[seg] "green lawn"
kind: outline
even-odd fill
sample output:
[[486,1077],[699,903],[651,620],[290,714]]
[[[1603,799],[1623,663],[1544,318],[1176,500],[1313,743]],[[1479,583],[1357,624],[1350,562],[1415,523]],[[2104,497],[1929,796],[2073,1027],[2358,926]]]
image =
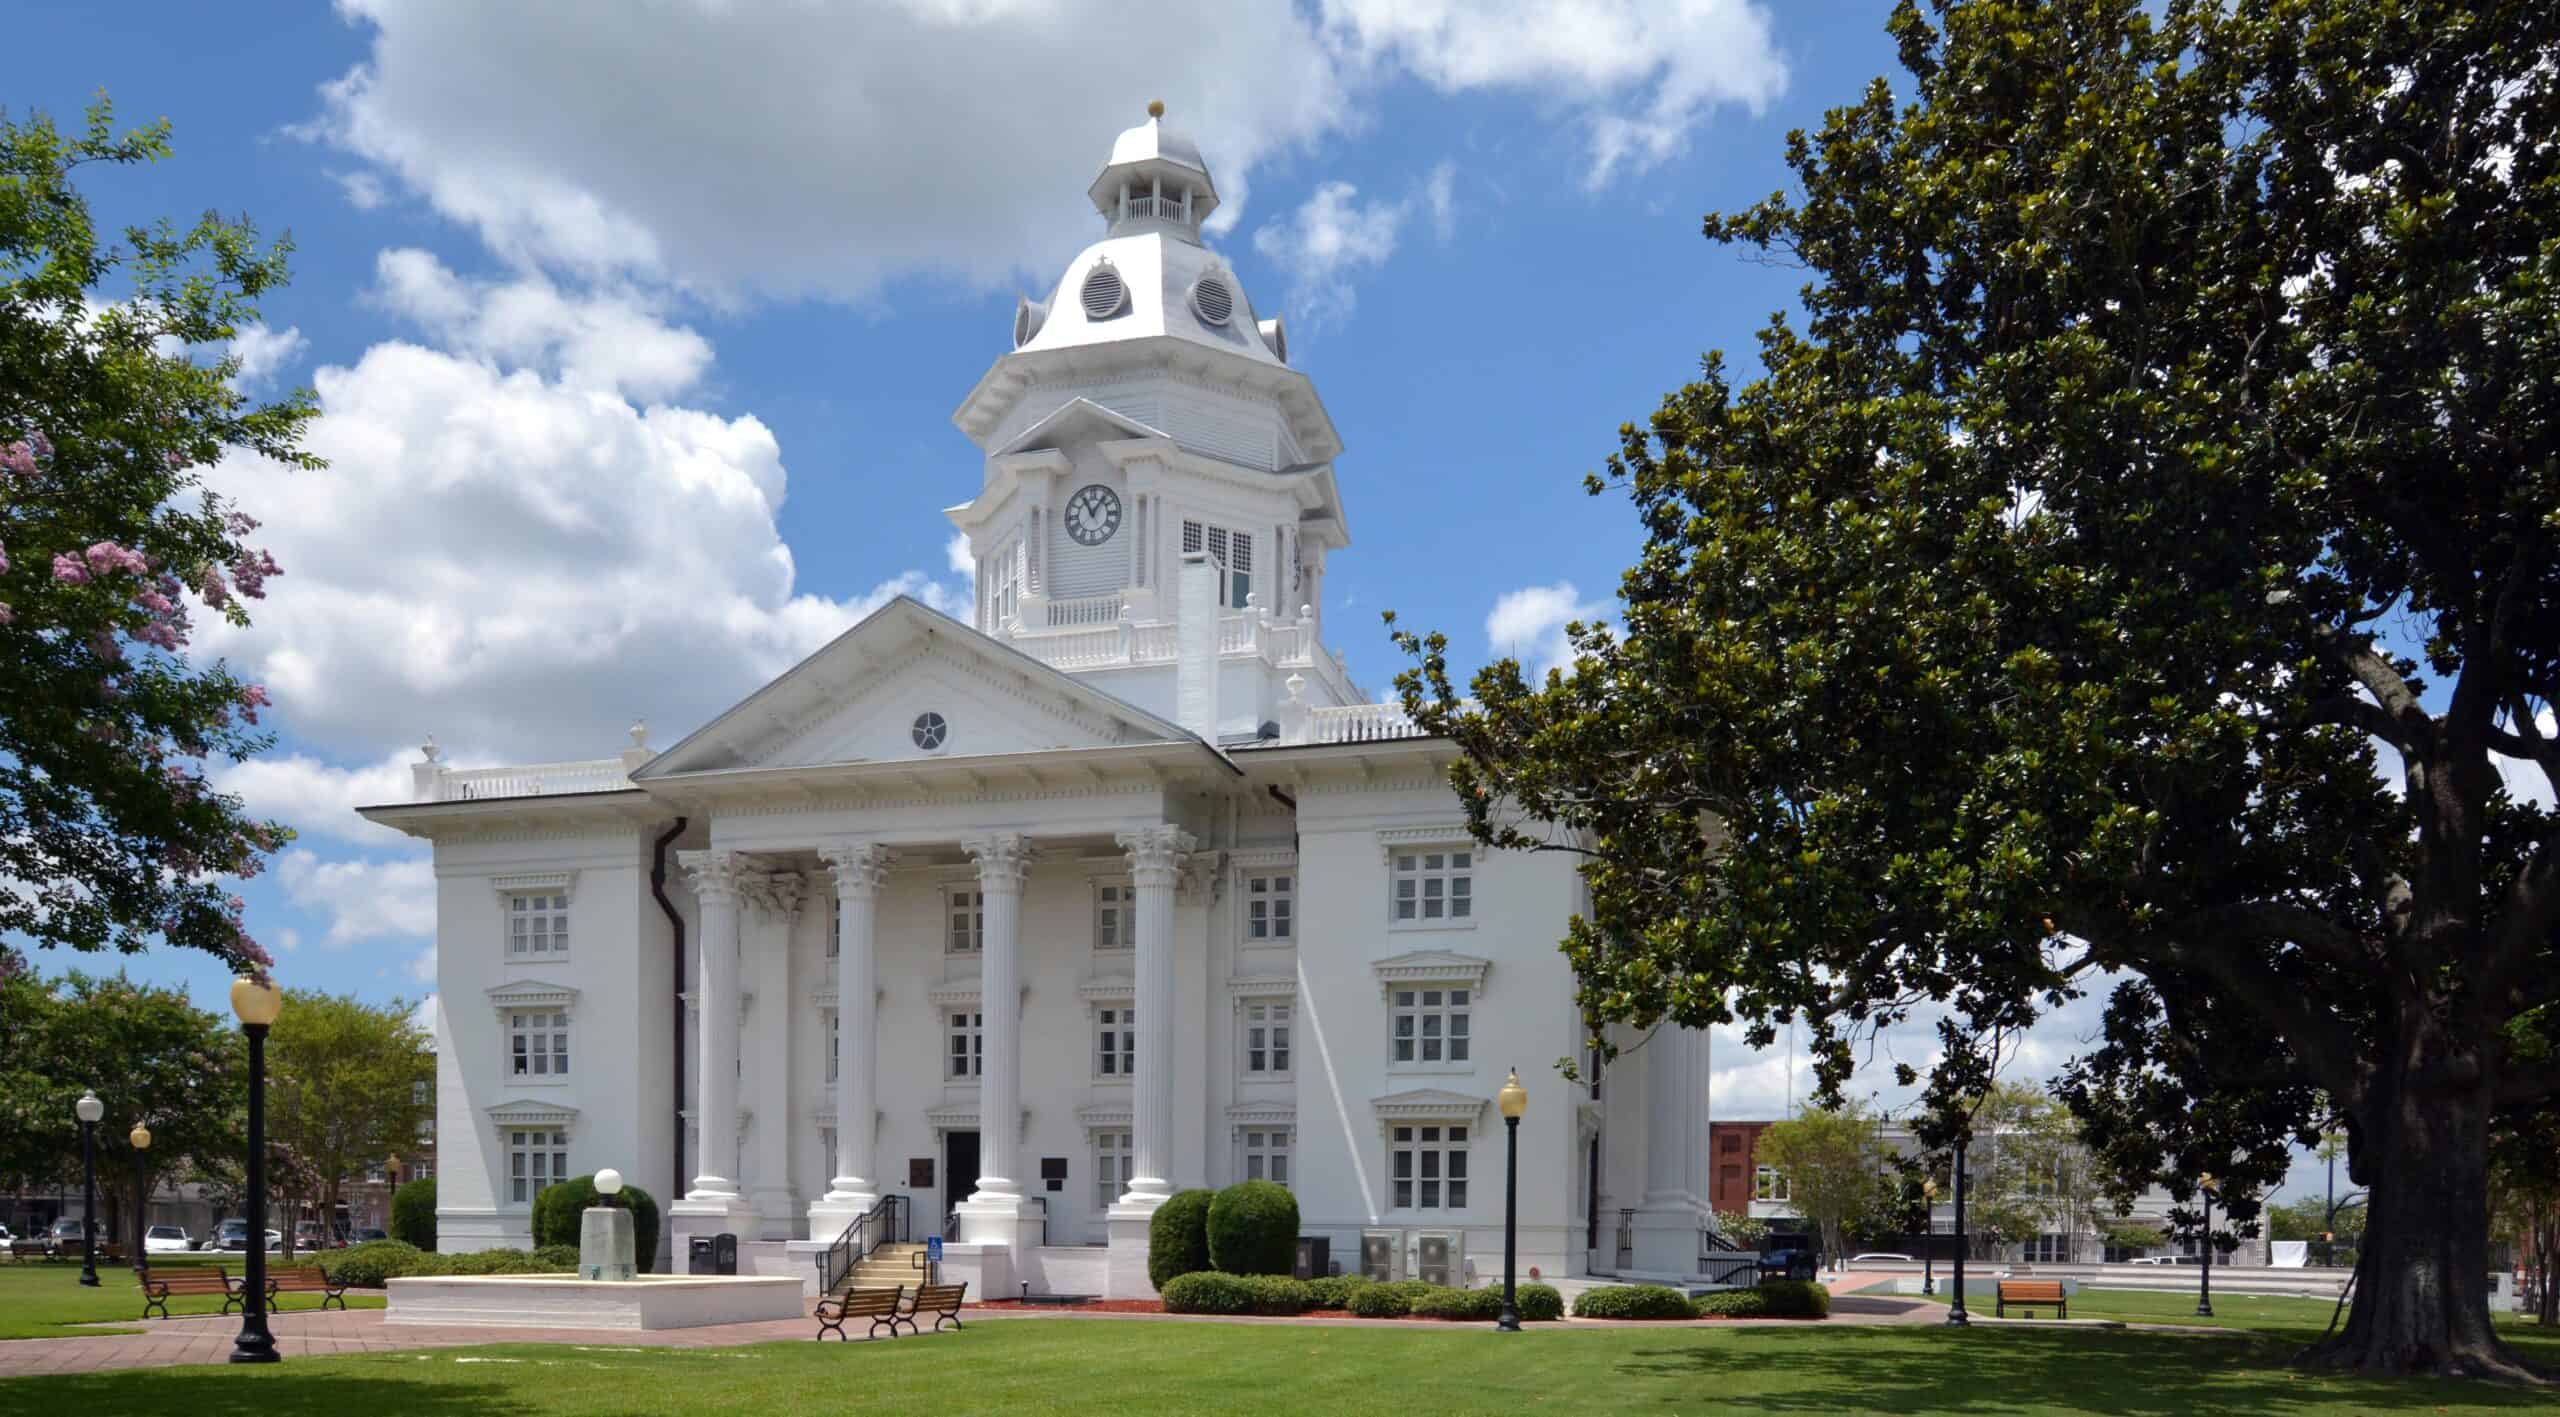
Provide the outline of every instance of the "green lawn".
[[[2335,1298],[2215,1294],[2213,1318],[2197,1317],[2195,1290],[2171,1292],[2084,1289],[2070,1300],[2069,1317],[2143,1323],[2245,1328],[2308,1343],[2328,1327],[2336,1305]],[[1989,1319],[1997,1312],[1990,1298],[1969,1299],[1969,1311],[1976,1317]],[[2038,1318],[2054,1317],[2049,1307],[2033,1310]],[[1944,1305],[1947,1296],[1940,1294],[1935,1300]]]
[[[15,1380],[0,1386],[0,1415],[162,1410],[223,1417],[344,1417],[349,1414],[889,1413],[1187,1414],[1247,1408],[1259,1414],[1419,1417],[1464,1413],[1899,1413],[2000,1417],[2081,1412],[2116,1417],[2339,1417],[2402,1410],[2448,1416],[2553,1409],[2550,1394],[2436,1382],[2396,1383],[2294,1374],[2282,1368],[2283,1341],[2102,1330],[1811,1325],[1497,1334],[1385,1328],[1217,1325],[1094,1319],[976,1321],[967,1332],[855,1345],[794,1343],[701,1351],[523,1345],[289,1361],[269,1369],[203,1367]],[[2539,1357],[2560,1361],[2560,1344],[2536,1342]]]
[[[100,1265],[100,1286],[92,1290],[78,1284],[79,1264],[0,1263],[0,1340],[64,1336],[68,1334],[134,1330],[102,1330],[72,1326],[110,1321],[133,1321],[139,1319],[144,1301],[131,1270]],[[168,1306],[172,1315],[220,1312],[223,1303],[219,1295],[172,1299]],[[279,1296],[280,1307],[287,1310],[316,1307],[320,1295],[295,1294]],[[348,1297],[349,1307],[382,1307],[381,1298],[357,1295]],[[232,1273],[239,1273],[239,1256],[227,1260]]]

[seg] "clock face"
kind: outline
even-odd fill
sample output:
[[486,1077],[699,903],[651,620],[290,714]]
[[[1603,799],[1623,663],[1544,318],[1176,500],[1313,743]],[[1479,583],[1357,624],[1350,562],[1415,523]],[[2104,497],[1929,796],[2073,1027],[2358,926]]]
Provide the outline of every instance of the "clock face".
[[1120,499],[1111,489],[1099,484],[1090,484],[1075,492],[1069,500],[1064,511],[1064,524],[1070,536],[1078,543],[1088,546],[1100,545],[1113,535],[1120,523],[1122,514]]

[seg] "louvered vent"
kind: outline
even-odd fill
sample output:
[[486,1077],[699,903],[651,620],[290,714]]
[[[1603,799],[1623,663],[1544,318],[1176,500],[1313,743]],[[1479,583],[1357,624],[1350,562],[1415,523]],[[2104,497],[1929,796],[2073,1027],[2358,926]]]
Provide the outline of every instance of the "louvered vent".
[[1096,266],[1088,275],[1081,288],[1080,303],[1089,320],[1106,320],[1124,313],[1128,303],[1127,287],[1114,268],[1106,263]]
[[1226,283],[1215,275],[1202,276],[1192,290],[1192,303],[1196,313],[1205,324],[1215,327],[1225,327],[1232,317],[1234,309],[1233,293]]
[[1014,345],[1018,348],[1035,338],[1044,324],[1048,311],[1047,303],[1030,300],[1026,297],[1019,300],[1014,326]]

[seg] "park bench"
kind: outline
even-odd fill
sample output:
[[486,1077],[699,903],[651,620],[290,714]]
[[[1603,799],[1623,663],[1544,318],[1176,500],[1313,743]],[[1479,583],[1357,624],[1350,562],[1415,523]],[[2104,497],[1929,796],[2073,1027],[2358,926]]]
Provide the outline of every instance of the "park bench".
[[2005,1318],[2005,1308],[2013,1304],[2027,1309],[2027,1317],[2034,1318],[2033,1307],[2053,1307],[2058,1317],[2068,1318],[2067,1300],[2062,1282],[2056,1280],[1999,1280],[1996,1287],[1995,1304],[1995,1318]]
[[166,1303],[169,1298],[221,1294],[224,1298],[222,1313],[231,1313],[242,1306],[241,1285],[220,1268],[174,1268],[157,1271],[146,1270],[139,1278],[145,1301],[142,1317],[150,1317],[156,1308],[161,1318],[171,1317]]
[[40,1238],[12,1239],[9,1244],[9,1256],[13,1263],[23,1263],[30,1257],[49,1261],[54,1258],[48,1243]]
[[887,1288],[856,1288],[849,1278],[842,1288],[820,1300],[813,1313],[820,1326],[816,1337],[822,1341],[827,1331],[834,1331],[841,1340],[850,1341],[843,1324],[850,1319],[870,1319],[870,1336],[876,1337],[885,1325],[891,1337],[895,1338],[905,1292],[904,1285]]
[[936,1331],[940,1332],[946,1322],[956,1330],[962,1327],[959,1315],[967,1286],[965,1282],[957,1285],[928,1284],[919,1286],[900,1315],[900,1321],[904,1322],[911,1333],[917,1332],[915,1319],[921,1313],[936,1314]]
[[330,1277],[321,1266],[316,1264],[269,1271],[268,1291],[271,1298],[278,1293],[319,1293],[323,1295],[319,1308],[325,1311],[333,1301],[341,1311],[345,1310],[344,1284]]

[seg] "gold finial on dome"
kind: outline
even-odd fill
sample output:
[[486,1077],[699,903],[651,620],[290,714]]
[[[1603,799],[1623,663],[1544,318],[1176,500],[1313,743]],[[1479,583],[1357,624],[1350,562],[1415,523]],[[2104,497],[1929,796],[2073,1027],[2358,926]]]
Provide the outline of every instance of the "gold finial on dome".
[[1160,119],[1165,111],[1165,106],[1162,100],[1150,100],[1147,106],[1147,112],[1150,118]]

